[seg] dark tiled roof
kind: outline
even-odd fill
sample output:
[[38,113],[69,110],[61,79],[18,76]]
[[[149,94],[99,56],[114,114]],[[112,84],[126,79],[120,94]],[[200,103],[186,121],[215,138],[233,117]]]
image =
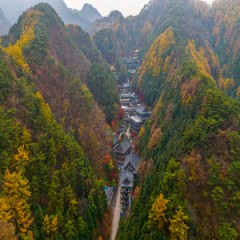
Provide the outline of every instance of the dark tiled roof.
[[136,108],[136,112],[140,113],[140,114],[144,112],[146,112],[146,107],[145,106],[141,104],[141,105]]
[[118,137],[114,136],[113,145],[116,145],[119,141]]
[[122,171],[120,178],[120,185],[123,186],[129,187],[133,187],[133,174],[131,172],[127,171],[123,172]]
[[130,87],[130,84],[128,83],[124,83],[123,82],[122,87],[126,88]]
[[138,164],[140,159],[136,154],[132,152],[133,153],[131,153],[128,155],[126,157],[123,168],[125,169],[128,165],[129,164],[133,165],[132,166],[135,170],[136,172]]
[[128,138],[123,138],[125,139],[121,142],[119,144],[115,151],[117,152],[126,153],[131,147],[131,143]]

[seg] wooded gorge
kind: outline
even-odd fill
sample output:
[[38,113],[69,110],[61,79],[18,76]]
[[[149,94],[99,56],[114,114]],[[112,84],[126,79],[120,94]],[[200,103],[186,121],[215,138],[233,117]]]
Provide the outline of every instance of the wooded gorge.
[[[0,239],[110,239],[111,213],[108,208],[104,189],[105,183],[117,184],[118,172],[111,153],[112,137],[111,123],[119,120],[119,104],[117,84],[125,81],[127,69],[122,59],[135,49],[139,49],[140,66],[130,83],[132,88],[142,96],[145,104],[153,109],[150,117],[134,139],[135,150],[141,155],[138,181],[131,208],[126,218],[122,218],[116,240],[203,239],[234,240],[240,237],[240,185],[239,181],[240,159],[240,74],[239,40],[240,4],[239,0],[217,0],[210,6],[204,2],[196,0],[151,0],[138,16],[125,18],[117,11],[93,24],[90,29],[91,36],[76,25],[65,25],[52,7],[47,4],[41,3],[23,13],[7,34],[1,37],[0,58]],[[110,64],[116,68],[117,79],[110,70]],[[0,24],[7,20],[0,10]]]
[[[91,71],[91,65],[99,65],[99,71],[104,71],[105,67],[100,53],[96,48],[89,36],[78,27],[74,26],[65,26],[52,8],[45,4],[40,4],[23,14],[15,25],[11,29],[9,34],[2,39],[1,56],[1,112],[0,116],[1,172],[1,205],[1,238],[16,239],[18,235],[23,239],[72,239],[76,237],[80,239],[92,239],[99,235],[108,236],[108,229],[102,231],[101,226],[109,226],[103,180],[110,180],[103,166],[104,157],[110,154],[111,140],[110,130],[107,124],[103,113],[94,100],[97,95],[91,93],[88,88],[89,76],[96,73]],[[116,91],[114,79],[110,74],[108,81],[108,86],[102,87],[102,94]],[[99,102],[104,105],[111,107],[109,103]]]

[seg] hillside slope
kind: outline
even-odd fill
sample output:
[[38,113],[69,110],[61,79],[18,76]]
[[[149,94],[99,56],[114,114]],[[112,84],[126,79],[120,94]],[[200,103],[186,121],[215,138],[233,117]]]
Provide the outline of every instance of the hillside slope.
[[67,238],[86,239],[93,239],[100,221],[103,217],[106,205],[102,186],[91,167],[88,159],[82,148],[76,141],[73,136],[65,131],[62,125],[58,123],[51,109],[40,92],[36,90],[33,78],[29,75],[19,73],[19,69],[12,63],[12,59],[6,55],[5,50],[1,49],[0,54],[1,65],[0,84],[0,157],[0,189],[1,194],[0,201],[0,239],[30,238],[39,239],[53,238],[63,239]]
[[[87,86],[96,74],[106,74],[107,69],[99,52],[90,38],[80,27],[72,26],[65,26],[52,7],[46,4],[40,4],[26,11],[11,29],[8,35],[4,37],[0,51],[0,159],[0,239],[28,238],[39,239],[53,238],[58,239],[96,239],[100,235],[105,238],[109,238],[109,219],[104,190],[104,183],[110,180],[115,171],[104,162],[104,157],[110,156],[111,140],[111,135],[102,110],[98,106]],[[96,73],[91,70],[92,66],[96,66],[101,69]],[[111,74],[106,81],[113,84]],[[109,89],[101,88],[103,93]]]
[[[239,174],[237,170],[240,162],[238,145],[240,136],[239,121],[239,102],[229,97],[219,89],[219,83],[224,80],[222,62],[218,60],[217,45],[212,45],[210,9],[204,5],[194,5],[193,1],[159,1],[152,1],[152,5],[140,14],[146,13],[152,6],[164,8],[165,19],[159,14],[159,23],[152,29],[147,42],[152,43],[144,56],[134,84],[143,94],[148,105],[154,107],[151,118],[139,132],[138,149],[141,153],[143,161],[139,171],[139,180],[140,194],[135,195],[129,218],[122,222],[117,239],[193,239],[237,239],[240,233],[239,228],[238,184]],[[187,27],[186,19],[192,19],[191,24]],[[185,13],[185,9],[191,10]],[[238,32],[232,32],[238,36]]]
[[[91,70],[91,66],[93,63],[101,65],[103,63],[101,55],[87,34],[78,27],[74,26],[65,26],[50,6],[45,4],[40,4],[22,15],[17,24],[12,27],[8,36],[5,37],[3,42],[6,48],[7,53],[15,60],[19,73],[27,74],[31,75],[37,90],[41,93],[46,101],[50,106],[57,119],[65,128],[69,132],[74,135],[86,152],[98,174],[102,174],[102,158],[109,153],[111,140],[105,120],[105,116],[93,100],[92,95],[86,86],[90,80]],[[111,105],[107,102],[109,109],[112,105],[112,111],[114,111],[114,98],[111,98]],[[15,55],[19,47],[22,48],[21,58]],[[114,84],[112,76],[107,80],[110,84]],[[101,94],[109,89],[103,88]],[[113,94],[117,94],[115,88]],[[112,114],[108,110],[107,114]]]

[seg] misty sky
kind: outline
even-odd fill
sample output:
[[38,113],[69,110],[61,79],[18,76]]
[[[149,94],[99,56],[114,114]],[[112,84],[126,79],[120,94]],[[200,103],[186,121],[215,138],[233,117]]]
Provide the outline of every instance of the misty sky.
[[[80,10],[84,4],[85,3],[89,3],[99,10],[98,11],[104,16],[106,16],[109,14],[111,10],[119,10],[125,16],[133,15],[137,15],[143,7],[143,6],[149,2],[149,0],[64,0],[68,6],[69,7],[73,8],[78,9]],[[209,3],[210,3],[214,0],[205,0]]]

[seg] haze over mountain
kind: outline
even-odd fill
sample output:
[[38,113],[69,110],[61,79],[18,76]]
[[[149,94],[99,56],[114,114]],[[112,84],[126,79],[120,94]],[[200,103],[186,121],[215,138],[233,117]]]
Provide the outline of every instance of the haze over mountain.
[[78,14],[89,21],[89,22],[93,23],[93,22],[102,18],[101,14],[98,11],[98,10],[91,5],[86,3],[80,11],[78,11]]
[[0,35],[3,35],[7,33],[9,29],[10,25],[10,24],[4,13],[0,7]]
[[[64,1],[62,0],[43,0],[45,1],[37,0],[20,0],[16,2],[15,0],[11,0],[7,1],[3,0],[0,0],[0,5],[2,8],[5,14],[11,25],[15,23],[20,15],[21,14],[26,10],[31,7],[41,2],[45,2],[51,5],[56,11],[62,19],[63,20],[65,24],[76,24],[80,26],[84,29],[87,29],[90,25],[93,22],[97,19],[101,19],[101,15],[97,12],[97,10],[90,5],[88,4],[80,11],[75,10],[68,8]],[[14,8],[11,6],[15,6]]]

